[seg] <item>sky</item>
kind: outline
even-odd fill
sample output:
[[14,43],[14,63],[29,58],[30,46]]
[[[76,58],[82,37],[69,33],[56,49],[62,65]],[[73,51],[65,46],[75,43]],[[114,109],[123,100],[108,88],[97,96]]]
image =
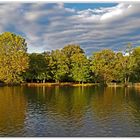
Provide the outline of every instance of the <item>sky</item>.
[[123,2],[117,3],[46,3],[48,2],[28,3],[12,2],[10,3],[0,3],[0,33],[9,31],[21,35],[25,38],[28,45],[28,52],[40,52],[49,51],[62,48],[68,44],[79,44],[84,50],[87,55],[91,55],[95,51],[99,51],[103,49],[111,49],[115,51],[123,51],[126,47],[129,42],[131,42],[133,46],[140,46],[140,3],[132,3],[128,2],[122,3]]

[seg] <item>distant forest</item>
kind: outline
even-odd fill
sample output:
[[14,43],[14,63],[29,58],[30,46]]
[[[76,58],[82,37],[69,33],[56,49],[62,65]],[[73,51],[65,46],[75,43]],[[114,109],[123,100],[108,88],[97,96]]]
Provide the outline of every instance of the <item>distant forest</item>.
[[7,84],[14,84],[26,82],[44,83],[47,82],[63,82],[86,83],[103,83],[103,84],[111,82],[121,83],[136,82],[140,82],[140,47],[134,47],[129,43],[125,50],[122,52],[115,52],[109,49],[105,49],[97,52],[93,52],[92,56],[88,58],[85,54],[84,50],[78,45],[73,44],[65,45],[62,49],[52,50],[51,52],[35,53],[30,53],[32,54],[27,53],[27,43],[23,37],[9,32],[5,32],[0,35],[0,81]]

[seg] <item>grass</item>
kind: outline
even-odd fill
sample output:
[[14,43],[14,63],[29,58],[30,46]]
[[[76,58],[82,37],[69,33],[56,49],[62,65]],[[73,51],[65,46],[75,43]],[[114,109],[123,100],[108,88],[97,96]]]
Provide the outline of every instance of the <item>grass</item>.
[[28,83],[25,85],[30,86],[76,86],[74,87],[79,86],[95,86],[98,84],[92,83],[85,83],[81,84],[77,83],[63,82],[64,83]]
[[108,83],[107,86],[110,87],[140,87],[140,83],[132,83],[130,82],[126,84],[124,83]]

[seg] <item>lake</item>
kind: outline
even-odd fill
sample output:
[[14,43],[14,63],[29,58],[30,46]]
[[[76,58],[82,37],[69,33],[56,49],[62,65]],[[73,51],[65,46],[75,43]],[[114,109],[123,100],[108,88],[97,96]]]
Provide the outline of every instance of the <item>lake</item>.
[[118,88],[85,87],[36,87],[16,86],[14,87],[0,87],[0,136],[37,136],[100,136],[140,136],[140,89],[116,87]]

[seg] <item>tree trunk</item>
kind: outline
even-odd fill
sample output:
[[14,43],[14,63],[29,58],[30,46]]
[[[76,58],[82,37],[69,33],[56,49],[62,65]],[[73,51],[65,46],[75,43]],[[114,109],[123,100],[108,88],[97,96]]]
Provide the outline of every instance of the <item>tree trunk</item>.
[[103,81],[102,85],[103,83],[103,87],[104,85],[106,88],[107,84],[107,81]]
[[127,78],[125,76],[125,84],[127,84]]
[[55,83],[59,83],[59,80],[55,80]]
[[125,77],[125,87],[127,87],[129,82],[129,76],[128,78],[126,77]]
[[129,78],[130,80],[129,76],[127,79],[127,83],[129,83]]

